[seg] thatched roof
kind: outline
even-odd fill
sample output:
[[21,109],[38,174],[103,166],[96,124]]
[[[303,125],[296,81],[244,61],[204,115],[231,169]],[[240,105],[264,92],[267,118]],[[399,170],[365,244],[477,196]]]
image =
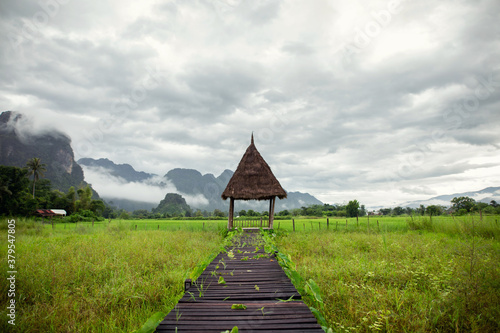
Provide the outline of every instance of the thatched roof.
[[286,191],[282,188],[279,182],[273,174],[269,166],[262,157],[255,147],[252,133],[251,143],[242,158],[236,170],[221,196],[225,200],[228,198],[233,198],[237,200],[267,200],[276,196],[281,199],[288,197]]

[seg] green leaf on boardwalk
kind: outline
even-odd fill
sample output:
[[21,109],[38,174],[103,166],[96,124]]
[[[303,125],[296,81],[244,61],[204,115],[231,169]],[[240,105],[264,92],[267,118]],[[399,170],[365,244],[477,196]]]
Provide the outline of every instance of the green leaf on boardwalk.
[[220,276],[218,282],[218,284],[226,284],[226,282],[222,276]]
[[233,304],[231,307],[231,309],[236,310],[246,310],[247,308],[247,306],[243,304]]
[[235,325],[231,331],[228,330],[224,331],[220,332],[222,333],[238,333],[238,327],[236,326]]
[[162,320],[165,318],[166,314],[161,312],[156,312],[158,313],[153,314],[140,329],[133,332],[134,333],[153,333]]

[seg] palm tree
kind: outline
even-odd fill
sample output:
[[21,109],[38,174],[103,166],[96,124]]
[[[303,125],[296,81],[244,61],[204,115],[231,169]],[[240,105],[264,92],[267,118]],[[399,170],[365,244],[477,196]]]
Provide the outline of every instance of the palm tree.
[[35,185],[36,183],[39,179],[39,177],[43,177],[44,175],[43,173],[46,171],[45,164],[41,163],[41,159],[36,157],[31,159],[27,162],[27,166],[29,171],[28,176],[34,175],[33,184],[33,200],[35,197]]

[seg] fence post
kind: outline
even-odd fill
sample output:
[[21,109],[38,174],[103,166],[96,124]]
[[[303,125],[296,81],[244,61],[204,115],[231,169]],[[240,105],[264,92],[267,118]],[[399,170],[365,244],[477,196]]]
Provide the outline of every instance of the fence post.
[[377,227],[378,231],[380,231],[379,226],[379,221],[377,218]]
[[338,219],[336,222],[336,230],[338,230]]
[[292,219],[293,225],[293,230],[295,233],[295,223],[294,219]]
[[359,218],[358,214],[356,217],[357,221],[357,227],[359,227],[359,220],[358,216]]
[[135,225],[135,230],[137,230],[137,225]]
[[94,218],[92,221],[92,227],[94,227]]
[[160,225],[158,223],[158,231],[160,229]]
[[319,230],[321,230],[321,222],[318,222],[319,226]]
[[346,218],[346,230],[348,226],[348,220]]
[[262,229],[263,223],[262,217],[261,216],[260,221],[260,226]]
[[329,218],[327,218],[327,231],[329,228]]

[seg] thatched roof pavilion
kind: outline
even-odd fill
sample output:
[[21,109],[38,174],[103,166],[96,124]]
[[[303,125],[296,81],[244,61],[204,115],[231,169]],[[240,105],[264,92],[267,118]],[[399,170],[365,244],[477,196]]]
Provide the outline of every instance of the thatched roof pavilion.
[[287,194],[278,181],[272,172],[269,166],[257,150],[254,144],[253,133],[250,146],[248,147],[237,168],[221,196],[225,200],[230,197],[230,202],[228,226],[229,230],[233,228],[234,205],[234,200],[270,200],[269,221],[269,228],[273,228],[274,205],[276,197],[280,199],[286,198]]

